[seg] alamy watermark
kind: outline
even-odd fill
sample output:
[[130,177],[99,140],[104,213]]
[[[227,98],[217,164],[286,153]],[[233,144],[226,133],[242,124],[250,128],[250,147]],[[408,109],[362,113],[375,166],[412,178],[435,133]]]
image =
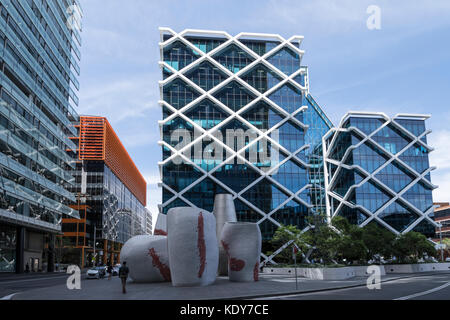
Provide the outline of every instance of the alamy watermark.
[[72,265],[67,268],[67,274],[71,274],[67,280],[66,285],[69,290],[81,290],[81,271],[79,267],[75,265]]
[[381,267],[377,265],[372,265],[367,268],[367,274],[371,274],[370,275],[367,280],[367,288],[370,290],[380,290],[381,288]]
[[381,9],[379,6],[375,5],[371,5],[367,8],[366,13],[370,15],[367,20],[366,24],[368,29],[371,30],[381,30]]
[[71,31],[76,30],[80,32],[82,28],[82,13],[81,9],[78,5],[74,4],[72,5],[71,5],[66,8],[66,12],[69,16],[66,22],[66,25]]
[[[275,130],[271,131],[270,136],[271,141],[266,137],[258,138],[258,133],[254,130],[250,129],[246,130],[240,129],[227,129],[224,136],[222,131],[216,131],[210,134],[212,136],[204,135],[196,129],[193,133],[185,129],[177,129],[171,132],[170,143],[175,146],[173,147],[188,159],[193,159],[193,163],[212,164],[219,165],[226,159],[230,159],[236,150],[240,156],[236,160],[236,164],[246,164],[245,158],[250,163],[256,166],[265,173],[276,174],[280,158],[279,149],[277,146],[279,143],[279,131]],[[179,165],[184,163],[189,164],[183,157],[177,156],[172,160],[175,165]],[[268,131],[263,130],[259,133],[263,134]]]

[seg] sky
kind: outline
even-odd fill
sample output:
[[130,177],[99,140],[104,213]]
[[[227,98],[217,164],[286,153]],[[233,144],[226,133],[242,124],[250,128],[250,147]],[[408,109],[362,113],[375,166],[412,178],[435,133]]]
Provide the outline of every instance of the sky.
[[[439,168],[432,173],[432,182],[440,187],[434,191],[434,201],[450,202],[450,126],[450,0],[399,0],[395,1],[355,0],[226,0],[80,0],[83,9],[82,54],[78,113],[84,115],[98,115],[107,117],[134,161],[148,183],[148,207],[155,219],[162,192],[157,185],[160,180],[157,162],[161,160],[161,151],[157,143],[160,137],[158,122],[163,116],[158,102],[160,98],[158,82],[163,79],[158,63],[160,56],[158,27],[169,27],[178,33],[186,29],[221,30],[233,35],[243,32],[276,33],[286,38],[296,35],[305,36],[302,47],[305,52],[302,64],[309,67],[310,87],[311,93],[336,126],[347,111],[381,111],[392,117],[399,113],[431,114],[426,126],[434,132],[428,136],[428,143],[436,150],[430,154],[431,165]],[[371,14],[366,11],[371,4],[380,7],[381,29],[369,30],[366,23]]]

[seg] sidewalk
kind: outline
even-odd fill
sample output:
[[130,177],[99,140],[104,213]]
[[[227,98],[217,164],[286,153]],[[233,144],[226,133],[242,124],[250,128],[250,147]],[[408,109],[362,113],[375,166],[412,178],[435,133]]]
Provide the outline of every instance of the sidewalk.
[[[349,280],[333,281],[311,280],[303,278],[298,278],[298,291],[295,285],[295,278],[283,276],[266,275],[262,274],[259,282],[245,283],[230,282],[226,277],[219,277],[214,285],[206,287],[172,287],[171,283],[136,284],[129,280],[127,287],[127,294],[122,294],[120,279],[114,276],[112,280],[105,279],[81,280],[81,290],[68,290],[65,285],[60,285],[43,289],[37,289],[17,294],[11,299],[16,300],[198,300],[221,299],[242,299],[263,297],[269,295],[275,295],[323,291],[358,286],[366,286],[366,278],[356,278]],[[382,277],[382,282],[419,275],[396,274]]]

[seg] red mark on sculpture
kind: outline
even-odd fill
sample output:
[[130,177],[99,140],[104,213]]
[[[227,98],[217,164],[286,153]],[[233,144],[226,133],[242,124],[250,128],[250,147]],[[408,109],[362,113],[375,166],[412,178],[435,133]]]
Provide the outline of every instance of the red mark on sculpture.
[[254,281],[258,281],[259,279],[259,263],[258,261],[255,265],[254,270]]
[[245,266],[245,262],[242,260],[237,259],[233,258],[230,258],[229,264],[232,271],[241,271]]
[[155,229],[154,234],[155,235],[159,235],[166,236],[169,234],[165,231],[160,229]]
[[225,250],[229,260],[229,266],[231,271],[241,271],[245,266],[245,262],[242,260],[241,260],[234,258],[231,257],[229,251],[229,245],[225,242],[222,240],[221,242],[224,249]]
[[221,240],[222,245],[224,249],[225,250],[228,257],[230,257],[229,250],[229,246],[225,241]]
[[204,219],[202,214],[201,211],[198,217],[198,243],[197,245],[199,250],[200,264],[200,268],[198,274],[198,278],[201,278],[204,272],[206,263],[206,248],[204,230]]
[[160,273],[163,277],[165,281],[171,281],[171,279],[170,270],[168,266],[160,261],[160,257],[156,254],[156,252],[154,248],[150,248],[148,253],[152,258],[152,262],[153,266],[159,269]]

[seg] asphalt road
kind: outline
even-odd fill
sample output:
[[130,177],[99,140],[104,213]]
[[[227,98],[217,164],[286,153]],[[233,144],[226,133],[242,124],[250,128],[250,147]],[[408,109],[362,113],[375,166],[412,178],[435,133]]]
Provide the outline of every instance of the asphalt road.
[[[421,274],[410,278],[398,279],[394,279],[381,283],[381,290],[369,290],[366,286],[346,289],[337,289],[328,291],[313,293],[298,294],[286,296],[276,296],[257,300],[393,300],[397,299],[410,300],[450,300],[450,273],[441,273],[437,274]],[[0,299],[4,298],[17,293],[21,293],[33,290],[39,293],[41,288],[45,292],[53,291],[64,287],[69,275],[64,273],[56,273],[54,274],[36,274],[16,275],[6,276],[0,275]],[[89,287],[99,287],[95,284],[103,284],[102,288],[106,285],[117,286],[117,281],[111,283],[100,280],[89,280]],[[284,278],[277,279],[270,281],[265,281],[269,284],[274,281],[283,283],[296,280]],[[85,278],[85,274],[82,274],[83,287],[86,287]],[[336,281],[332,284],[336,287]]]
[[[31,274],[15,275],[0,275],[0,299],[12,294],[29,290],[43,288],[47,288],[63,284],[68,280],[69,274],[63,273],[51,273],[35,274],[29,273]],[[86,276],[83,273],[81,279],[84,280]]]
[[273,297],[266,298],[263,300],[450,300],[450,273],[444,274],[422,275],[412,278],[400,279],[382,283],[380,290],[370,290],[366,287],[361,287],[345,289],[341,289],[323,292]]

